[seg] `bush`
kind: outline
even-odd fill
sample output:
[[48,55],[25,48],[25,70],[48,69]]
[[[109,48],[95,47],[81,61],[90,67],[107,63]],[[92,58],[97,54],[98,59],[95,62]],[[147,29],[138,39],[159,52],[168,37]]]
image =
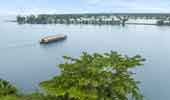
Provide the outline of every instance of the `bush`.
[[0,79],[0,96],[12,95],[17,93],[17,91],[16,87],[15,87],[7,81]]

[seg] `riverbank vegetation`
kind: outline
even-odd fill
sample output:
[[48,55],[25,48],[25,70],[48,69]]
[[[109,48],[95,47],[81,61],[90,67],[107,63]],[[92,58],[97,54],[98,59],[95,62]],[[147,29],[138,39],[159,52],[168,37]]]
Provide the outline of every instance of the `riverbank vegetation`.
[[110,16],[96,16],[80,15],[40,15],[34,16],[36,15],[32,15],[28,16],[17,16],[17,22],[20,24],[26,24],[24,23],[31,24],[100,24],[98,25],[103,24],[111,24],[109,25],[121,24],[120,20],[113,16],[114,17]]
[[78,58],[74,58],[66,56],[62,57],[65,59],[65,63],[58,65],[61,70],[61,74],[54,77],[53,79],[46,81],[41,82],[40,85],[43,91],[42,93],[36,92],[38,93],[28,94],[26,95],[20,94],[16,88],[8,82],[4,80],[1,80],[0,87],[0,100],[129,100],[129,97],[130,98],[134,100],[143,100],[143,97],[138,86],[139,82],[134,79],[134,77],[135,73],[130,69],[133,69],[137,67],[142,66],[145,59],[138,55],[132,57],[124,56],[116,52],[111,51],[110,53],[105,53],[101,54],[99,53],[89,54],[85,52],[83,52],[81,56]]
[[[124,13],[117,14],[113,14],[109,13],[111,14],[50,14],[52,15],[48,14],[33,15],[25,16],[17,16],[16,21],[17,23],[22,24],[83,24],[106,25],[124,25],[127,23],[125,22],[131,23],[127,21],[131,20],[136,21],[135,23],[139,23],[137,21],[137,19],[146,20],[146,21],[149,20],[146,24],[150,24],[160,25],[159,21],[160,22],[162,20],[167,23],[163,23],[163,25],[170,25],[170,14],[122,14]],[[152,22],[151,20],[157,20],[157,22]],[[149,22],[151,21],[151,23]],[[144,22],[143,24],[145,24]]]
[[166,26],[170,26],[170,21],[164,20],[158,20],[157,23],[157,25],[161,26],[166,25]]

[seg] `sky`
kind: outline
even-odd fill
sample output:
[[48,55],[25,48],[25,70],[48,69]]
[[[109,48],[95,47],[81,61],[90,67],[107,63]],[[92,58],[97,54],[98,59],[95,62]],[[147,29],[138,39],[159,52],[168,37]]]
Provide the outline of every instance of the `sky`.
[[170,0],[1,0],[0,3],[0,14],[38,14],[47,13],[51,14],[56,13],[56,14],[69,13],[170,13]]

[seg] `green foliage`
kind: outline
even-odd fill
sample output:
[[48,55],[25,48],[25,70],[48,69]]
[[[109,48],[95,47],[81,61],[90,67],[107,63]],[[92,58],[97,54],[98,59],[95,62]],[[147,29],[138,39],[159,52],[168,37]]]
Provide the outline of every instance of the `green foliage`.
[[64,56],[65,62],[64,64],[60,64],[59,66],[61,70],[61,74],[48,81],[45,81],[39,84],[44,89],[47,94],[54,95],[62,98],[62,100],[128,100],[128,98],[133,98],[133,100],[143,100],[143,96],[142,96],[138,87],[139,82],[134,79],[133,77],[134,73],[130,70],[138,66],[141,66],[144,59],[141,58],[141,56],[137,55],[133,57],[123,56],[119,54],[116,52],[111,51],[110,53],[98,54],[100,53],[95,53],[91,55],[85,52],[79,57],[81,58],[75,58]]
[[58,100],[56,96],[45,95],[41,93],[37,92],[37,93],[28,94],[26,95],[22,95],[18,96],[18,100]]
[[16,94],[17,93],[17,89],[11,84],[7,81],[0,79],[0,96],[11,95],[12,94]]
[[4,96],[0,96],[0,100],[61,100],[59,99],[55,96],[46,96],[42,94],[38,93],[34,94],[24,95],[10,95]]
[[8,96],[0,96],[0,100],[22,100],[20,99],[16,96],[10,95],[6,95]]
[[[22,16],[17,16],[17,22],[20,24],[27,24],[25,23],[30,24],[104,24],[113,25],[117,24],[119,25],[120,23],[121,22],[113,19],[111,19],[112,18],[110,17],[114,15],[111,15],[100,14],[98,15],[94,14],[90,15],[86,14],[61,14],[61,15],[59,14],[55,15],[55,14],[50,15],[46,14],[39,14],[41,15],[38,15],[34,16],[36,15]],[[110,18],[110,19],[112,20],[105,20],[105,18]],[[103,17],[104,15],[105,17],[104,19]]]

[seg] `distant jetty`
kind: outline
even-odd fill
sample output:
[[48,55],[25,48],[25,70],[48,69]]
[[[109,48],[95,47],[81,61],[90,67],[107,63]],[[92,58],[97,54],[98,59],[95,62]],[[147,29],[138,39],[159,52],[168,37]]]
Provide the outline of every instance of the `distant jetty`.
[[67,36],[63,34],[59,34],[55,35],[47,36],[41,39],[40,42],[41,44],[45,44],[58,41],[63,40],[67,38]]

